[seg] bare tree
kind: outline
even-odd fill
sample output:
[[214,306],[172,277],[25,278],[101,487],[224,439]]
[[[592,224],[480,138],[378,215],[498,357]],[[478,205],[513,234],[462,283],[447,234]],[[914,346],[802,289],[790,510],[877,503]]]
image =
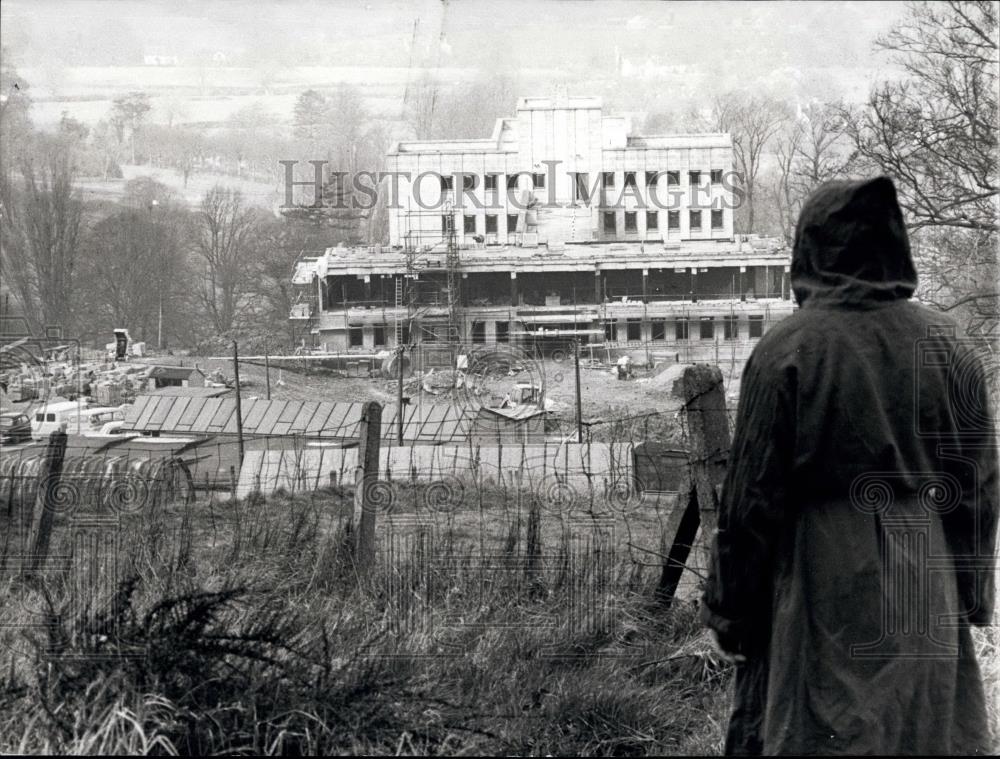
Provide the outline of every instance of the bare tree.
[[154,180],[142,178],[128,182],[123,207],[96,222],[83,240],[80,272],[82,300],[81,309],[87,317],[87,324],[93,332],[106,334],[111,327],[126,327],[141,339],[166,345],[171,334],[186,337],[178,307],[187,281],[184,254],[187,231],[187,211],[178,205],[169,189]]
[[738,224],[743,232],[753,232],[755,221],[755,205],[758,187],[758,178],[764,153],[787,118],[787,109],[780,103],[766,96],[736,92],[717,97],[714,103],[714,116],[717,130],[731,133],[737,170],[741,178],[744,195],[743,212],[738,214]]
[[437,126],[439,121],[439,115],[435,113],[443,93],[441,86],[426,73],[419,80],[407,88],[404,106],[406,113],[406,119],[413,132],[415,139],[419,140],[432,139],[438,136]]
[[876,44],[891,55],[907,74],[901,80],[886,82],[872,90],[866,107],[846,112],[848,129],[859,155],[871,169],[887,173],[895,179],[914,236],[921,286],[917,294],[942,310],[956,312],[969,331],[994,336],[1000,317],[1000,292],[997,285],[998,172],[997,113],[998,74],[997,5],[993,2],[951,2],[911,4],[907,18]]
[[131,154],[131,163],[136,164],[136,152],[135,145],[136,137],[146,117],[152,108],[148,95],[142,92],[132,92],[114,99],[110,119],[115,126],[120,142],[124,142],[126,129],[128,131]]
[[196,241],[196,250],[204,265],[204,281],[199,293],[199,297],[216,332],[220,334],[230,332],[236,325],[237,318],[246,305],[245,297],[251,289],[256,253],[253,236],[256,225],[257,212],[245,204],[241,193],[217,185],[203,197],[198,214],[200,226]]
[[912,227],[945,226],[995,232],[997,228],[997,98],[998,76],[997,7],[994,2],[952,2],[911,4],[909,17],[876,44],[892,55],[908,74],[904,80],[886,82],[872,91],[865,108],[849,113],[848,127],[860,156],[896,179]]
[[3,180],[4,228],[3,252],[5,281],[11,285],[27,317],[37,326],[60,326],[67,329],[71,322],[77,246],[82,224],[82,205],[74,185],[77,171],[76,157],[80,142],[85,136],[79,124],[64,118],[56,135],[36,135],[30,149],[20,156],[19,167],[23,183],[18,189],[14,176],[8,176]]
[[776,169],[775,175],[771,188],[771,193],[778,218],[778,223],[786,242],[791,242],[794,235],[795,224],[803,200],[796,174],[796,164],[801,145],[805,137],[805,127],[799,120],[790,123],[785,134],[778,141],[775,149]]
[[19,157],[30,154],[33,130],[29,114],[30,106],[29,85],[10,63],[9,51],[4,48],[0,61],[0,276],[34,329],[40,327],[38,320],[40,314],[33,274],[29,263],[22,223],[22,195],[19,185],[18,169]]
[[812,101],[799,109],[797,117],[786,122],[774,141],[774,153],[776,168],[771,190],[780,228],[787,241],[792,241],[796,221],[804,201],[812,191],[824,182],[847,175],[851,171],[855,155],[846,131],[842,108],[839,104]]

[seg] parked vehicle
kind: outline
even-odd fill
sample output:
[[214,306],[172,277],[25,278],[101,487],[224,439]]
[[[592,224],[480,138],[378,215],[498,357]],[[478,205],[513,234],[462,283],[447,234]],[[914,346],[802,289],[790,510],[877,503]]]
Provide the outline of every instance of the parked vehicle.
[[22,412],[10,411],[0,413],[0,444],[13,445],[32,441],[32,428],[30,416]]
[[74,401],[61,401],[47,404],[36,409],[34,419],[31,424],[33,437],[38,438],[43,438],[60,429],[64,424],[68,425],[68,418],[72,415],[78,414],[83,408],[83,403]]
[[72,434],[86,434],[96,432],[108,423],[115,421],[124,421],[125,415],[124,410],[126,406],[116,407],[97,406],[83,409],[76,413],[69,414],[66,419],[68,424],[67,433]]

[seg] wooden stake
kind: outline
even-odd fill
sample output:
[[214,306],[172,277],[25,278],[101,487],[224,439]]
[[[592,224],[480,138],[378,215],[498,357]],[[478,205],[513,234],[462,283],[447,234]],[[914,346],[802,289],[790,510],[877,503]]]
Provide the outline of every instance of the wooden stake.
[[366,402],[363,408],[360,426],[360,437],[355,478],[354,511],[351,525],[352,547],[356,564],[360,568],[371,566],[374,560],[376,515],[373,488],[378,479],[380,451],[382,406],[377,402]]
[[51,433],[39,474],[39,491],[36,499],[28,540],[29,555],[26,569],[29,576],[41,569],[47,559],[55,513],[60,508],[58,491],[64,461],[67,442],[67,436],[65,432],[58,430]]
[[[704,541],[711,539],[717,527],[718,491],[725,477],[731,439],[722,374],[717,366],[698,364],[685,369],[673,391],[683,399],[688,441],[688,474],[664,531],[664,544],[669,547],[661,578],[658,594],[667,605],[671,603],[681,579],[682,572],[689,559],[699,528]],[[707,560],[707,552],[703,549],[700,553]]]

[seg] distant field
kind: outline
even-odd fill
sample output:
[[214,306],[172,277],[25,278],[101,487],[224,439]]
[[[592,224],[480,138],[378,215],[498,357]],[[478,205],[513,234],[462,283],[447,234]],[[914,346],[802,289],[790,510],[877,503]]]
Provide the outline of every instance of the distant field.
[[189,206],[197,206],[206,192],[217,184],[240,191],[249,202],[262,207],[274,209],[283,202],[283,190],[279,183],[271,184],[240,178],[226,174],[194,173],[190,175],[186,187],[181,172],[172,169],[143,166],[122,166],[123,178],[105,180],[92,178],[80,180],[78,185],[87,199],[119,200],[123,197],[126,183],[130,180],[141,177],[149,177],[165,185],[177,194]]

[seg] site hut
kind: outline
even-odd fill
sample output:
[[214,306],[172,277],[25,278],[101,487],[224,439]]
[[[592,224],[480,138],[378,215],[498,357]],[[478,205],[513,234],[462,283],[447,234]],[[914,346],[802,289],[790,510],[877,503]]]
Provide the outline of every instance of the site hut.
[[147,389],[152,390],[168,387],[205,387],[205,375],[196,367],[153,366],[150,370],[147,377]]
[[397,176],[398,194],[389,212],[389,246],[329,248],[320,256],[299,261],[292,279],[302,289],[290,316],[306,326],[319,350],[368,352],[412,342],[428,346],[448,342],[512,344],[546,353],[578,340],[585,345],[652,348],[680,352],[685,360],[707,360],[720,353],[746,356],[762,333],[793,310],[789,276],[790,252],[780,240],[734,234],[733,148],[730,134],[710,133],[643,136],[631,133],[627,118],[605,115],[597,98],[520,98],[514,118],[499,118],[489,138],[398,142],[388,154],[388,169]]
[[[211,397],[200,394],[166,394],[159,392],[140,395],[128,410],[123,425],[123,431],[154,438],[191,438],[198,450],[198,479],[208,475],[212,483],[227,483],[231,466],[239,470],[238,443],[239,429],[236,420],[236,400],[231,395]],[[346,448],[358,446],[364,404],[359,402],[248,400],[242,402],[242,423],[245,451],[296,451],[324,448]],[[404,405],[403,439],[405,447],[445,446],[470,447],[544,442],[544,412],[536,409],[499,410],[468,408],[455,404],[430,404],[426,405]],[[382,446],[387,449],[397,445],[397,404],[387,404],[382,411]]]

